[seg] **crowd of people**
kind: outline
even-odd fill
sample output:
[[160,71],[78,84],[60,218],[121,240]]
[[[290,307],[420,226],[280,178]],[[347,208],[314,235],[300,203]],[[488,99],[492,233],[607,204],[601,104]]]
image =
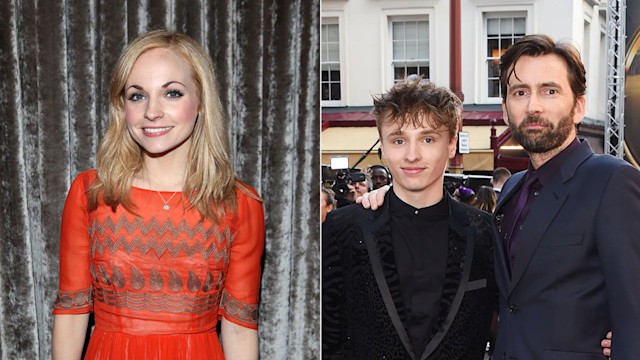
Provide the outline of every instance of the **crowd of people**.
[[321,202],[320,206],[321,212],[321,220],[323,223],[327,213],[334,209],[348,205],[354,204],[358,198],[362,196],[369,191],[378,189],[386,185],[391,185],[391,176],[389,171],[384,165],[376,164],[368,167],[363,174],[364,180],[359,181],[345,180],[346,189],[335,189],[336,180],[330,181],[325,181],[321,187]]
[[[497,204],[501,188],[511,175],[511,173],[507,168],[499,167],[493,171],[490,185],[482,185],[476,190],[462,185],[456,188],[452,195],[454,199],[469,205],[473,206],[492,214]],[[366,173],[365,181],[349,182],[347,184],[349,191],[345,201],[340,204],[341,206],[350,205],[356,202],[358,198],[371,191],[373,191],[392,184],[392,179],[389,170],[384,165],[378,164],[368,166]],[[336,199],[336,193],[328,187],[322,185],[321,190],[321,221],[323,224],[327,213],[337,208],[339,203]]]
[[511,173],[507,168],[499,167],[493,170],[491,184],[491,186],[485,185],[481,185],[474,191],[471,187],[459,186],[454,192],[454,198],[466,204],[474,206],[489,213],[493,213],[495,209],[502,187],[511,175]]

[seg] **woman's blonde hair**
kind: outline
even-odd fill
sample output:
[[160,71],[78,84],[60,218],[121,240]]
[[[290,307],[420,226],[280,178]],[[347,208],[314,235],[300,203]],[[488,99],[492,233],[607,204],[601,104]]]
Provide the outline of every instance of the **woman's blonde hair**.
[[95,210],[100,199],[114,210],[119,205],[132,212],[134,207],[130,197],[130,191],[133,178],[143,167],[143,151],[130,134],[126,125],[124,107],[124,88],[135,62],[143,52],[156,48],[165,48],[170,50],[186,62],[191,69],[198,92],[200,105],[197,119],[192,135],[192,140],[182,192],[192,207],[198,210],[202,216],[218,223],[227,211],[235,212],[236,206],[235,186],[254,197],[238,179],[231,165],[227,142],[226,122],[219,95],[211,58],[199,43],[186,35],[158,30],[143,34],[130,43],[118,60],[110,82],[109,127],[99,146],[97,156],[97,175],[89,190],[89,210]]

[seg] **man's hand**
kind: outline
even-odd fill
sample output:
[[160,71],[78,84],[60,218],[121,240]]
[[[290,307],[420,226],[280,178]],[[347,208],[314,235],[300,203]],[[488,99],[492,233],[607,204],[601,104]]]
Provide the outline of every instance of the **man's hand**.
[[[611,343],[612,333],[611,331],[606,334],[606,338],[601,341],[601,345],[603,348],[603,354],[606,356],[610,356],[611,353]],[[611,359],[610,357],[608,358]]]
[[362,204],[363,207],[367,209],[370,208],[373,210],[377,209],[383,204],[384,200],[385,194],[389,191],[390,187],[389,185],[384,185],[384,186],[376,190],[369,192],[365,193],[361,196],[356,199],[356,203]]

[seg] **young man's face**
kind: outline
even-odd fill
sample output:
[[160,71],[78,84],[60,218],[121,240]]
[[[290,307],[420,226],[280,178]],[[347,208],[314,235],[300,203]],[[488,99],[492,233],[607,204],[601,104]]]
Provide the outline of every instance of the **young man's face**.
[[515,71],[511,76],[508,83],[506,100],[503,104],[504,117],[508,120],[514,139],[519,143],[530,153],[545,153],[569,143],[575,136],[575,125],[581,121],[584,115],[585,107],[585,97],[580,95],[576,100],[569,84],[567,65],[562,58],[554,54],[535,56],[523,56],[516,62]]
[[412,124],[408,124],[401,128],[396,124],[387,121],[381,126],[380,131],[383,158],[386,160],[393,179],[393,190],[402,199],[407,202],[411,199],[422,198],[429,194],[436,197],[442,197],[443,175],[448,160],[455,155],[456,147],[456,137],[451,138],[445,126],[434,129],[423,120],[421,127],[416,128]]

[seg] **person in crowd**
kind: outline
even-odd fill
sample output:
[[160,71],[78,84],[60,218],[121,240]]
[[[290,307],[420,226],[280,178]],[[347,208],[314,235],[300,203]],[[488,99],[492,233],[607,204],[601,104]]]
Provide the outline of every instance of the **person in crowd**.
[[367,184],[366,179],[363,181],[353,181],[349,180],[341,184],[337,187],[335,186],[333,187],[336,201],[337,209],[349,205],[354,204],[356,199],[357,198],[367,192]]
[[480,186],[476,195],[475,201],[474,201],[473,205],[478,208],[489,213],[493,213],[496,205],[496,194],[492,187],[486,186]]
[[[500,293],[500,321],[494,357],[509,359],[542,359],[599,358],[601,352],[615,359],[635,359],[640,353],[640,313],[637,309],[640,292],[635,276],[640,269],[640,245],[635,218],[640,211],[640,171],[626,162],[608,155],[595,155],[587,140],[578,140],[576,125],[580,123],[585,113],[586,73],[578,51],[573,45],[565,42],[555,42],[547,35],[526,35],[502,54],[500,79],[503,97],[502,107],[514,138],[528,152],[530,159],[528,170],[515,174],[505,183],[495,211],[494,221],[498,236],[496,243],[496,278]],[[363,205],[378,209],[387,190],[383,187],[374,194],[363,195]],[[609,341],[611,328],[615,336],[615,341]]]
[[385,185],[390,185],[390,177],[388,169],[382,165],[373,165],[369,167],[368,173],[371,179],[372,185],[371,190],[375,190]]
[[354,203],[356,198],[355,187],[347,182],[348,183],[339,184],[339,186],[334,185],[332,189],[335,195],[336,203],[336,207],[340,208]]
[[[139,37],[129,44],[118,60],[110,82],[109,127],[99,146],[96,169],[83,172],[73,181],[64,207],[61,230],[59,292],[54,304],[53,359],[81,359],[90,311],[95,314],[95,325],[84,359],[258,359],[258,303],[261,259],[264,242],[264,218],[262,201],[254,190],[240,181],[232,167],[227,147],[227,131],[211,59],[202,46],[186,35],[155,30]],[[221,331],[221,347],[216,330],[219,320]]]
[[476,199],[476,195],[473,189],[465,187],[466,186],[459,186],[454,192],[454,198],[461,202],[469,205],[473,205],[474,204]]
[[493,189],[496,195],[498,199],[502,188],[504,184],[508,179],[511,175],[511,172],[507,168],[499,167],[493,170],[492,177],[492,182]]
[[369,189],[367,179],[363,180],[365,181],[355,181],[349,184],[351,190],[352,187],[354,196],[353,195],[352,203],[353,201],[354,203],[356,198],[361,196],[365,193],[369,191]]
[[324,223],[327,214],[336,208],[336,203],[335,196],[334,192],[330,189],[323,187],[321,189],[321,200],[320,205],[321,219],[321,223]]
[[493,232],[489,214],[453,200],[444,189],[444,170],[449,159],[455,155],[458,127],[461,120],[462,103],[451,91],[419,79],[399,82],[388,92],[374,99],[373,116],[376,120],[383,154],[394,180],[394,185],[387,195],[385,206],[375,211],[358,206],[348,206],[329,213],[323,226],[322,263],[322,350],[324,359],[483,359],[494,311],[497,305],[497,291],[494,280],[492,244]]

